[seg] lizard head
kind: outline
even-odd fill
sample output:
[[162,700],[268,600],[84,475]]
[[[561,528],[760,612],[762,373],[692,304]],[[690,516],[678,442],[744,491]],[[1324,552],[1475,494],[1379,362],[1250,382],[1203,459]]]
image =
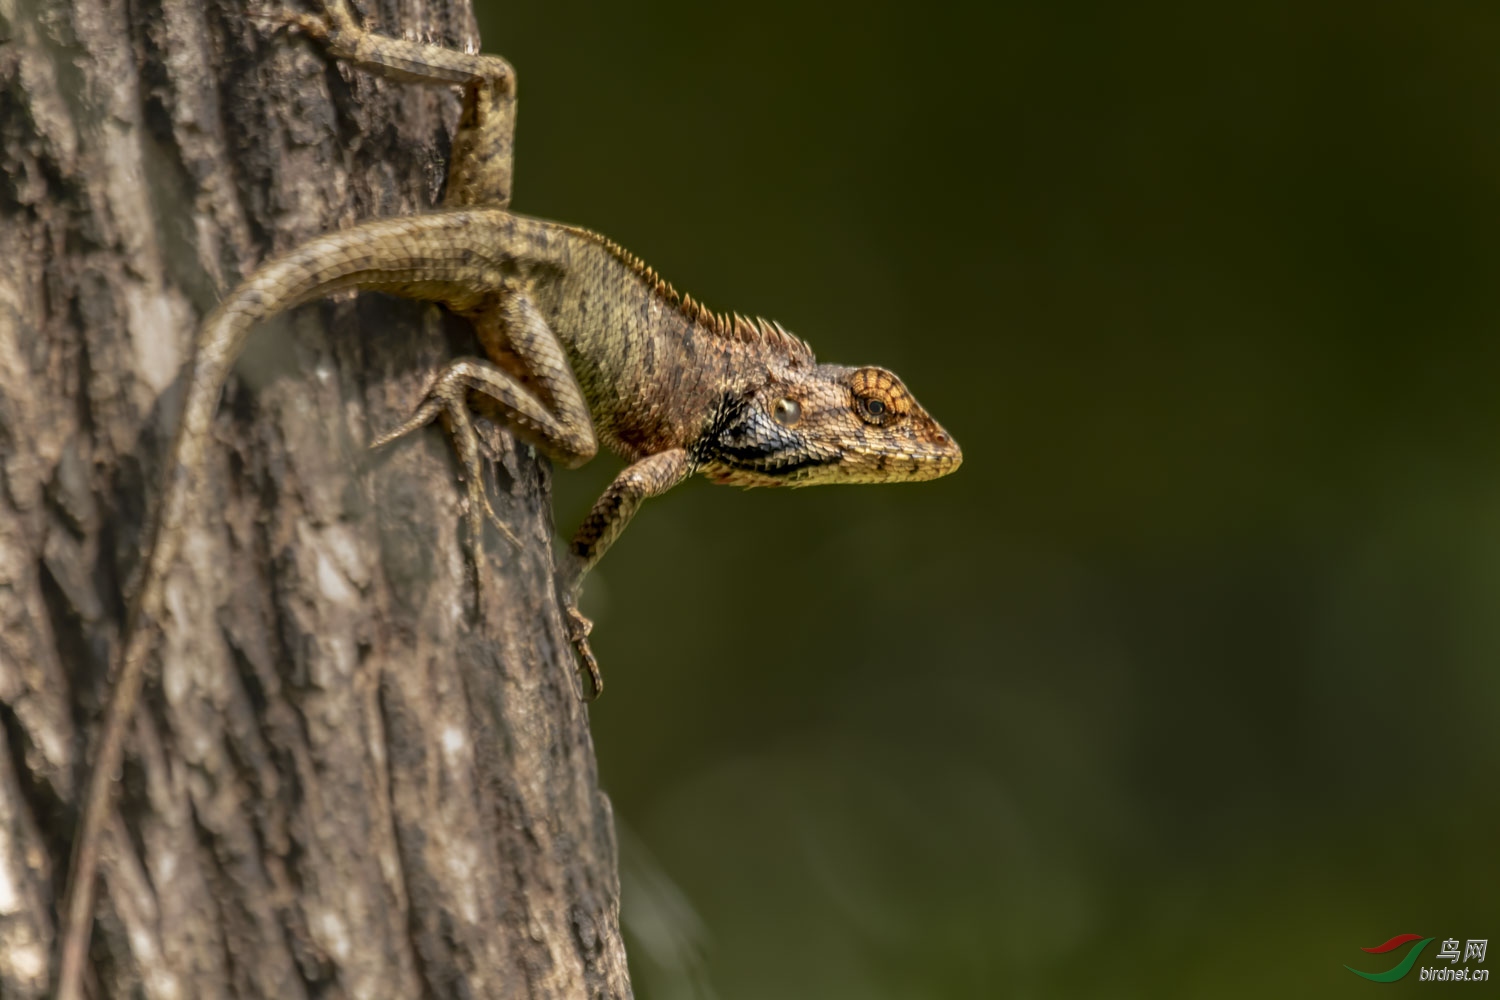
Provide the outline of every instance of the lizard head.
[[801,486],[831,483],[870,483],[932,480],[958,469],[963,457],[957,442],[921,407],[895,374],[877,367],[850,368],[832,365],[808,365],[769,371],[767,380],[725,400],[718,419],[701,446],[699,468],[715,482],[743,486]]

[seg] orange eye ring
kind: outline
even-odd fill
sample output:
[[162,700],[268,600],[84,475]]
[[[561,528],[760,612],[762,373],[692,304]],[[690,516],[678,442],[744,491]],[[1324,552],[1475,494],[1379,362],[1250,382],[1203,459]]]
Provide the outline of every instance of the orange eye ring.
[[854,372],[849,384],[856,414],[865,422],[875,426],[885,426],[899,419],[912,410],[910,399],[900,381],[890,372],[876,368],[865,368]]

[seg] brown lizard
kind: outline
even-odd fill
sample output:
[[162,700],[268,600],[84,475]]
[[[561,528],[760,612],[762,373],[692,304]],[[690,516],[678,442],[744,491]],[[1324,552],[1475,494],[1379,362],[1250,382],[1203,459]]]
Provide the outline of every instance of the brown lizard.
[[809,346],[774,323],[715,314],[677,292],[633,255],[590,231],[509,213],[516,77],[504,59],[375,35],[359,26],[344,0],[326,0],[321,16],[290,14],[276,19],[322,42],[333,57],[396,80],[460,86],[465,94],[442,209],[429,214],[374,221],[309,241],[265,263],[224,300],[203,323],[186,377],[188,385],[139,583],[128,612],[119,660],[83,804],[66,894],[57,997],[77,1000],[91,929],[99,843],[150,649],[153,623],[161,622],[164,585],[197,493],[204,453],[221,391],[250,332],[263,319],[340,289],[367,289],[441,304],[472,321],[487,358],[460,358],[443,368],[410,418],[372,444],[379,447],[446,415],[466,479],[471,546],[478,546],[485,515],[502,529],[485,494],[473,405],[568,468],[590,460],[601,441],[631,461],[597,501],[571,542],[560,591],[573,642],[596,696],[603,682],[587,639],[591,624],[576,610],[580,583],[644,501],[698,472],[717,482],[746,487],[927,480],[955,471],[962,459],[958,445],[919,405],[894,374],[879,368],[817,364]]

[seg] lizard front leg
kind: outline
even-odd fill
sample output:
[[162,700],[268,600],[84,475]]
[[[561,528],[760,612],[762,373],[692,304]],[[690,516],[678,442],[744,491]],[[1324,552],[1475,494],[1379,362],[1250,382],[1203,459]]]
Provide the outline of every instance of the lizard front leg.
[[593,624],[577,610],[577,601],[584,575],[595,565],[626,526],[644,500],[662,493],[683,481],[693,470],[687,450],[671,449],[641,459],[624,469],[598,499],[576,533],[570,546],[570,565],[565,575],[563,601],[574,645],[589,675],[592,689],[590,698],[597,698],[603,687],[602,674],[587,639]]
[[345,0],[324,0],[321,15],[294,13],[274,17],[322,43],[333,57],[386,78],[404,82],[461,86],[464,90],[463,110],[452,143],[444,205],[451,207],[478,205],[506,208],[511,198],[515,104],[515,74],[508,62],[499,56],[463,52],[436,45],[378,35],[360,25]]

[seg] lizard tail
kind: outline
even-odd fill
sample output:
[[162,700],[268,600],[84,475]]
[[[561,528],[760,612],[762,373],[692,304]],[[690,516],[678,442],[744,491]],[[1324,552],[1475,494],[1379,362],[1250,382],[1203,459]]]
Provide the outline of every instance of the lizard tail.
[[[142,686],[154,631],[148,624],[160,618],[167,575],[175,559],[187,517],[198,495],[203,458],[220,395],[233,365],[255,324],[271,315],[345,287],[363,287],[397,291],[412,297],[444,300],[459,308],[468,303],[451,293],[455,286],[430,280],[435,261],[430,229],[423,247],[410,240],[413,217],[373,222],[318,238],[264,264],[228,296],[206,320],[197,339],[183,409],[168,458],[166,480],[151,531],[146,561],[126,618],[123,647],[88,780],[81,819],[75,834],[64,905],[56,996],[61,1000],[80,1000],[83,970],[91,935],[100,843],[123,753],[124,743]],[[476,249],[464,238],[476,216],[486,213],[471,210],[446,213],[453,228],[450,250],[455,266],[472,261]],[[427,281],[412,281],[419,269]]]
[[58,1000],[81,1000],[84,964],[91,934],[97,869],[104,822],[110,813],[113,788],[121,765],[124,742],[141,689],[153,633],[145,621],[159,617],[167,572],[176,554],[183,522],[193,497],[210,426],[227,372],[255,318],[241,306],[244,296],[238,291],[216,310],[199,339],[184,406],[167,463],[168,477],[153,524],[145,563],[126,617],[122,651],[89,775],[79,826],[76,830],[64,904],[57,994]]

